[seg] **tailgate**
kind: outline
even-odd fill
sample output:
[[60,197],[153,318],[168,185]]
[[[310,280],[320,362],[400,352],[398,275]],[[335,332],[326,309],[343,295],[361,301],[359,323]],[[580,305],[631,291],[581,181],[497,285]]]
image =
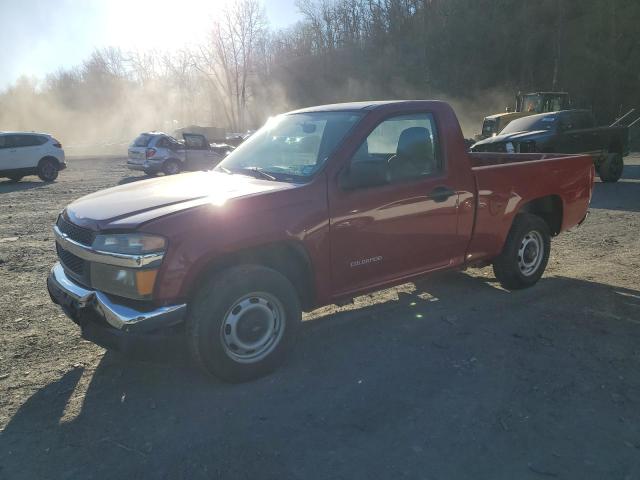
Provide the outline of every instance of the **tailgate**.
[[128,155],[129,163],[139,164],[144,162],[146,158],[146,147],[129,147],[128,151]]

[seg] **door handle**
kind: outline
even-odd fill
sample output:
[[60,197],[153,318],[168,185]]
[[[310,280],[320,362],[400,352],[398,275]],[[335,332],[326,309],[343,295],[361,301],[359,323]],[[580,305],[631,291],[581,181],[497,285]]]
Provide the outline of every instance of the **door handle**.
[[447,186],[441,186],[434,188],[431,192],[428,197],[436,202],[443,202],[450,198],[451,196],[455,195],[456,192]]

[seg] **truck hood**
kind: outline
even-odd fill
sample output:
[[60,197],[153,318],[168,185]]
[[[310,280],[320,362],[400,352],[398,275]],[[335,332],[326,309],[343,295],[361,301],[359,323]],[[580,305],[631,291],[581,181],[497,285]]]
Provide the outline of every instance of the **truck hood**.
[[529,138],[548,133],[548,130],[538,130],[536,131],[522,131],[509,133],[505,134],[501,134],[491,137],[489,137],[476,143],[472,148],[476,146],[492,144],[497,143],[502,143],[512,141],[520,141],[529,139]]
[[107,228],[115,228],[140,224],[176,212],[206,204],[221,206],[236,198],[291,188],[295,188],[295,184],[256,179],[242,175],[210,171],[188,173],[134,182],[100,191],[80,198],[69,205],[65,210],[66,217],[77,225],[96,230]]

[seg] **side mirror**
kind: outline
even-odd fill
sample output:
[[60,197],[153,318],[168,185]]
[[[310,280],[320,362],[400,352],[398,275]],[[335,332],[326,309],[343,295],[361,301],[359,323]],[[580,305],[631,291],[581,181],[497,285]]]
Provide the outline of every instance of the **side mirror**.
[[338,180],[340,188],[344,190],[350,190],[385,185],[390,182],[390,177],[388,163],[384,161],[359,161],[352,163],[340,172]]

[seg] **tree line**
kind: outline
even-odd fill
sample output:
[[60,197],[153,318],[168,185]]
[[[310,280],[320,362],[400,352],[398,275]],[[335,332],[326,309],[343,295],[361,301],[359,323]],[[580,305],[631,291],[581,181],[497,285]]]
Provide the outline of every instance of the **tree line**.
[[168,51],[125,52],[114,48],[98,49],[78,67],[56,71],[40,81],[23,77],[0,94],[0,129],[63,129],[71,142],[119,141],[145,129],[169,130],[192,124],[213,125],[237,131],[258,127],[269,115],[293,108],[324,103],[383,98],[439,98],[452,100],[464,120],[468,135],[478,129],[483,116],[511,106],[517,91],[555,90],[568,91],[577,106],[591,108],[602,123],[608,122],[632,107],[640,107],[640,3],[636,0],[425,0],[297,0],[302,20],[288,29],[274,31],[269,28],[260,0],[240,0],[225,7],[211,22],[210,32],[202,44]]

